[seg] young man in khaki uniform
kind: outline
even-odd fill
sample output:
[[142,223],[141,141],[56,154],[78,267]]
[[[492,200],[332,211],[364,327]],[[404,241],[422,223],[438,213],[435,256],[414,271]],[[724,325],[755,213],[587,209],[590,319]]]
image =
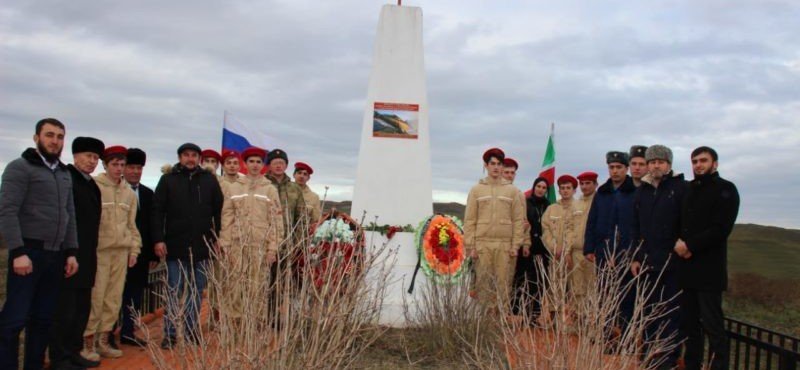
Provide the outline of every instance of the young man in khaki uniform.
[[217,177],[224,192],[224,187],[235,182],[241,177],[243,177],[240,173],[240,156],[238,152],[231,150],[224,150],[221,155],[222,169],[222,175]]
[[119,316],[127,269],[135,265],[142,246],[141,237],[136,225],[137,203],[136,195],[122,177],[126,162],[127,149],[120,146],[114,146],[104,149],[103,164],[106,172],[94,178],[101,192],[102,212],[98,238],[96,279],[92,292],[92,304],[87,327],[84,333],[84,350],[81,354],[88,359],[96,353],[103,357],[114,358],[122,356],[122,351],[112,348],[108,342],[108,336]]
[[222,156],[216,151],[212,149],[206,149],[201,152],[201,166],[213,174],[217,175],[220,165],[222,161]]
[[283,221],[280,215],[280,203],[278,190],[261,174],[266,153],[263,149],[252,147],[243,151],[242,158],[246,165],[248,172],[247,176],[240,178],[225,188],[219,244],[222,253],[218,261],[222,267],[218,279],[235,278],[239,276],[249,276],[242,284],[257,284],[250,287],[245,286],[227,287],[220,294],[221,314],[236,318],[242,317],[247,294],[256,291],[267,278],[268,267],[277,261],[278,244],[283,234]]
[[591,171],[587,171],[578,175],[577,178],[582,195],[582,197],[576,201],[578,207],[581,211],[577,224],[576,235],[576,244],[572,246],[571,254],[573,270],[570,280],[576,299],[576,313],[583,304],[583,300],[590,289],[595,285],[596,275],[594,263],[586,259],[583,253],[583,249],[585,242],[585,234],[588,217],[591,207],[598,185],[598,174]]
[[[509,299],[513,272],[519,248],[524,244],[525,205],[521,202],[522,196],[519,190],[501,176],[505,156],[502,150],[493,147],[483,154],[484,167],[488,173],[487,177],[481,180],[469,192],[465,214],[464,231],[466,249],[476,263],[476,280],[478,291],[478,298],[484,302],[485,307],[493,311],[506,310],[506,303]],[[529,249],[523,247],[523,255],[529,255]],[[500,301],[496,301],[499,293]]]
[[319,195],[311,190],[307,183],[310,179],[310,177],[314,172],[310,165],[302,162],[296,162],[294,166],[295,168],[293,176],[296,183],[303,189],[303,197],[310,217],[309,222],[313,224],[317,223],[321,217],[321,205]]

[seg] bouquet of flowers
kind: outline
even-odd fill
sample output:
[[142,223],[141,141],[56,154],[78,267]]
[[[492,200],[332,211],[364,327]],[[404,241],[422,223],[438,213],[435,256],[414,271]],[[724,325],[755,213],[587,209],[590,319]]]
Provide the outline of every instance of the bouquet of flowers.
[[312,243],[317,244],[324,242],[335,243],[343,243],[348,244],[353,243],[355,235],[354,231],[350,227],[350,225],[340,218],[329,219],[322,222],[315,230],[312,239]]

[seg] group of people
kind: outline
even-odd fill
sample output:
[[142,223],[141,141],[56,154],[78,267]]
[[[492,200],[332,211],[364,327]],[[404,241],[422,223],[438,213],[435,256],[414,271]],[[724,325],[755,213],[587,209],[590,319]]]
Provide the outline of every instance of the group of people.
[[[605,157],[609,179],[598,187],[598,174],[588,171],[576,176],[562,175],[552,184],[544,177],[536,178],[531,189],[523,193],[513,185],[519,165],[499,148],[487,149],[482,158],[487,176],[469,191],[464,226],[465,247],[475,262],[478,298],[486,303],[488,309],[498,312],[509,307],[512,314],[519,314],[524,296],[530,297],[530,323],[536,323],[542,310],[543,292],[555,265],[567,268],[566,283],[574,312],[585,306],[583,300],[591,289],[598,289],[597,275],[611,267],[626,264],[621,271],[616,322],[623,329],[631,322],[636,300],[635,279],[648,281],[653,291],[643,309],[662,308],[644,328],[645,344],[666,341],[668,345],[644,349],[648,358],[669,369],[675,368],[683,344],[685,369],[702,369],[704,353],[704,333],[709,337],[710,369],[728,369],[729,353],[722,308],[722,293],[727,287],[727,240],[738,214],[739,196],[734,184],[722,178],[717,171],[719,161],[717,151],[707,146],[696,147],[690,157],[694,177],[690,182],[672,169],[673,155],[669,147],[633,145],[629,152],[609,151]],[[561,199],[551,204],[547,197],[548,187],[556,185]],[[580,199],[573,199],[578,187],[583,195]]]
[[[154,191],[140,183],[147,156],[142,149],[107,145],[95,137],[76,137],[72,142],[73,164],[65,165],[60,159],[66,136],[66,126],[55,118],[45,118],[35,124],[34,145],[5,167],[0,188],[0,235],[10,251],[6,301],[0,314],[0,369],[18,368],[20,332],[25,329],[24,369],[42,369],[48,347],[51,370],[82,369],[99,366],[101,357],[114,359],[123,355],[113,334],[116,325],[120,325],[119,343],[141,346],[148,343],[134,334],[150,269],[163,260],[166,264],[168,293],[162,348],[173,348],[182,332],[184,342],[199,342],[199,310],[214,254],[234,254],[244,246],[263,250],[266,265],[276,264],[280,254],[278,246],[300,223],[321,218],[320,198],[306,185],[314,171],[309,164],[295,162],[293,180],[286,172],[289,162],[287,152],[251,147],[241,152],[205,150],[190,142],[177,148],[178,164],[166,166]],[[95,177],[91,176],[101,161],[104,171]],[[235,308],[225,313],[235,315]]]

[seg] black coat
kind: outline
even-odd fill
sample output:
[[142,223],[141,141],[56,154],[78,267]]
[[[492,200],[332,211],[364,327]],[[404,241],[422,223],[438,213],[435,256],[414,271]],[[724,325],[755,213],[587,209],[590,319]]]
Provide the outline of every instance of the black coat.
[[681,258],[674,252],[675,244],[680,236],[681,220],[681,208],[688,186],[682,174],[674,176],[670,171],[660,183],[658,188],[644,181],[637,190],[634,202],[634,215],[632,235],[635,247],[640,242],[640,247],[633,258],[659,271],[665,268],[670,271],[676,270],[677,260]]
[[144,185],[139,184],[138,191],[139,207],[136,218],[136,225],[142,239],[142,248],[137,260],[136,266],[128,269],[126,281],[126,285],[131,285],[137,287],[142,287],[146,286],[150,262],[159,260],[154,251],[151,232],[152,214],[149,210],[152,210],[154,191]]
[[526,209],[527,213],[527,219],[530,225],[531,225],[530,234],[532,245],[530,250],[532,254],[540,255],[549,253],[541,240],[542,234],[542,225],[541,223],[542,217],[546,209],[549,205],[549,201],[545,198],[537,198],[533,195],[532,195],[526,199],[527,205]]
[[681,237],[686,243],[692,254],[691,259],[683,260],[679,263],[680,283],[682,288],[702,290],[721,291],[727,289],[727,240],[732,230],[738,214],[740,200],[737,188],[733,183],[723,179],[716,172],[709,175],[697,176],[690,184],[689,189],[682,208],[682,218]]
[[606,252],[619,253],[636,247],[631,247],[631,237],[634,214],[634,201],[637,188],[629,175],[616,190],[610,178],[598,189],[593,199],[587,221],[583,254],[595,254],[598,265],[604,265],[607,258]]
[[72,178],[72,190],[75,210],[78,246],[76,257],[79,267],[77,273],[71,277],[64,280],[63,287],[67,289],[91,289],[94,284],[97,266],[97,254],[98,236],[102,209],[100,189],[92,178],[86,179],[79,170],[71,164],[67,167]]
[[191,171],[180,165],[175,165],[171,172],[162,176],[155,190],[152,211],[152,243],[165,242],[167,247],[167,259],[189,259],[190,255],[197,261],[209,258],[208,243],[213,243],[219,233],[223,195],[217,178],[211,173],[198,167]]

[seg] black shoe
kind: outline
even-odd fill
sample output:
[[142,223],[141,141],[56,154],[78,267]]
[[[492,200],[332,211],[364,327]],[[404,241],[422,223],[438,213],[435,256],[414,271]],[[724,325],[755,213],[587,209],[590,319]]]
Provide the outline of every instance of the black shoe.
[[162,341],[160,345],[162,349],[171,349],[175,347],[177,343],[176,342],[175,338],[167,337],[165,337]]
[[114,333],[108,333],[108,343],[111,348],[119,350],[119,347],[113,334]]
[[86,370],[86,367],[73,364],[72,362],[68,360],[64,360],[50,367],[51,370]]
[[122,344],[134,346],[139,346],[143,347],[147,345],[147,341],[143,339],[139,338],[137,338],[134,336],[129,336],[121,335],[119,343]]
[[78,354],[78,355],[74,357],[70,360],[73,365],[76,365],[80,367],[89,368],[95,368],[100,366],[100,361],[94,361],[87,359],[83,357]]

